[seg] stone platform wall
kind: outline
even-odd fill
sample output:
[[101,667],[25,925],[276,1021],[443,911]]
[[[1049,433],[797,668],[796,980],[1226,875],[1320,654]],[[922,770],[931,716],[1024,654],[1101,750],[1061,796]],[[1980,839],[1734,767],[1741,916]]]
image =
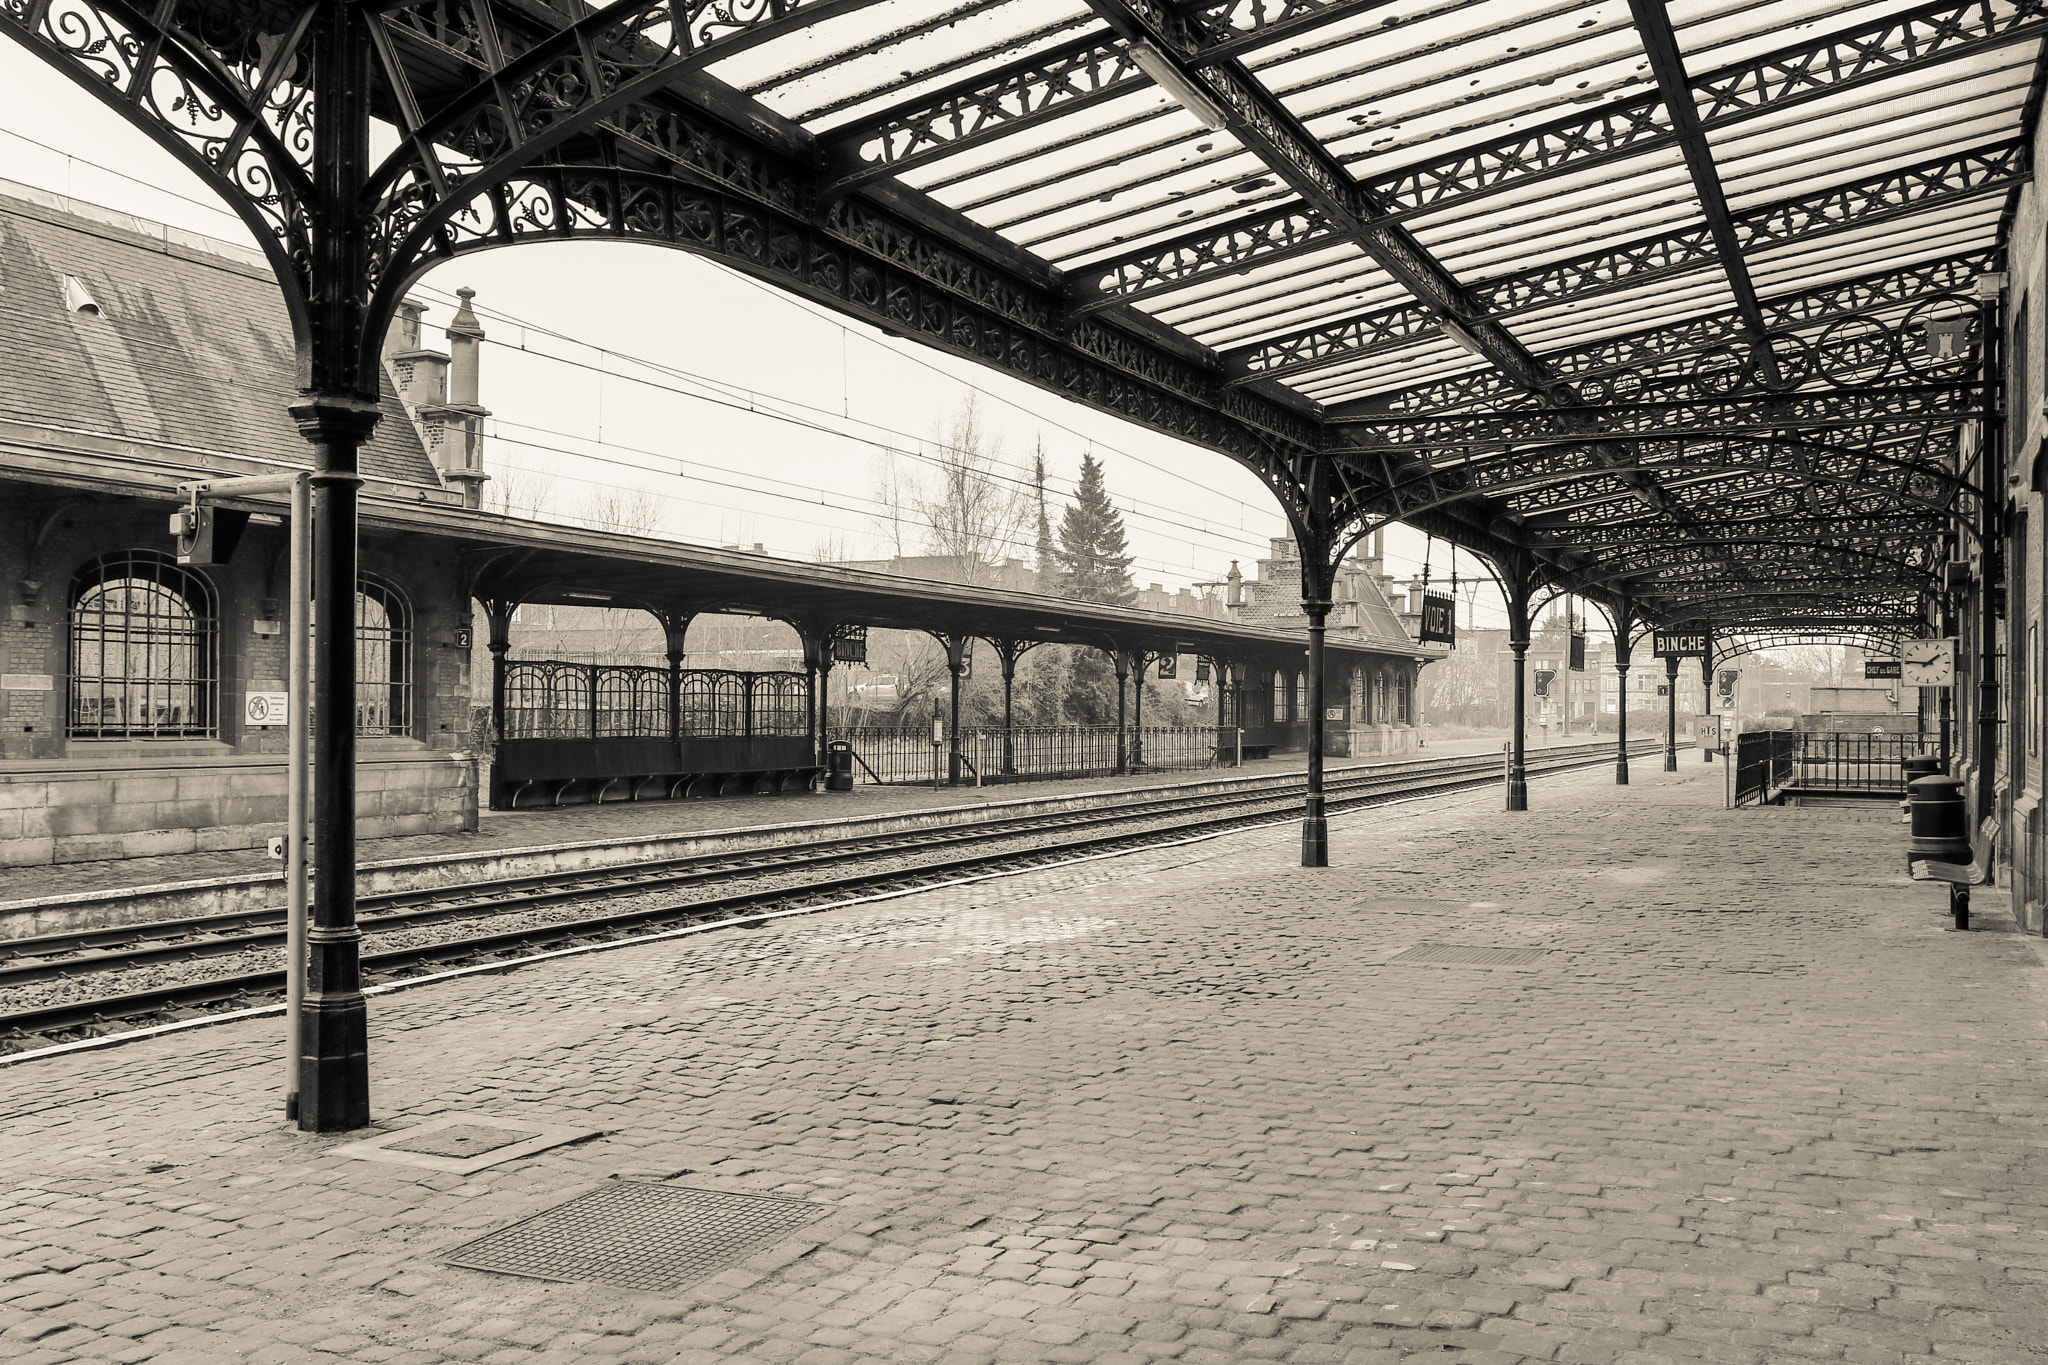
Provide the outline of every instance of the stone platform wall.
[[[167,761],[83,765],[61,762],[0,762],[0,866],[21,866],[259,847],[282,832],[286,793],[285,765],[276,759],[192,757]],[[357,830],[361,839],[475,829],[474,766],[465,758],[443,751],[367,756],[358,763]]]

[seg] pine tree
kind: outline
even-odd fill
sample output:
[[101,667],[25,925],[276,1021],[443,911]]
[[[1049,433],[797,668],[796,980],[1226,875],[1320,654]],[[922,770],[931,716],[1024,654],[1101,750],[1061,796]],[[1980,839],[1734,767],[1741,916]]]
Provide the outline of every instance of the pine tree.
[[1060,568],[1060,592],[1063,596],[1121,606],[1134,601],[1136,594],[1128,576],[1133,557],[1126,552],[1126,538],[1120,515],[1107,495],[1101,468],[1090,453],[1084,453],[1082,471],[1073,504],[1064,510],[1056,553]]
[[1036,498],[1036,531],[1035,564],[1038,591],[1055,595],[1059,590],[1060,568],[1047,510],[1045,468],[1041,441],[1035,450],[1034,469],[1034,482]]

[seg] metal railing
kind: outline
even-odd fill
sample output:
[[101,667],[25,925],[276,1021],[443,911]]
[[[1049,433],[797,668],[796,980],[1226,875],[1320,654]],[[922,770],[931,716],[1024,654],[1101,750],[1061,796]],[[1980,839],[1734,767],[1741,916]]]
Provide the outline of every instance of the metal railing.
[[1800,750],[1801,735],[1790,731],[1760,731],[1739,734],[1736,738],[1734,760],[1731,768],[1730,805],[1739,806],[1753,799],[1761,804],[1769,801],[1792,780]]
[[1800,787],[1906,796],[1903,759],[1935,752],[1936,736],[1919,734],[1861,734],[1802,732],[1795,737],[1800,741],[1794,782]]
[[[979,774],[982,782],[1109,773],[1124,767],[1134,771],[1182,771],[1215,767],[1217,734],[1215,727],[1156,727],[1119,729],[1112,727],[963,727],[960,733],[963,782]],[[950,774],[950,744],[933,744],[930,727],[833,727],[826,738],[850,743],[868,784],[945,782]]]

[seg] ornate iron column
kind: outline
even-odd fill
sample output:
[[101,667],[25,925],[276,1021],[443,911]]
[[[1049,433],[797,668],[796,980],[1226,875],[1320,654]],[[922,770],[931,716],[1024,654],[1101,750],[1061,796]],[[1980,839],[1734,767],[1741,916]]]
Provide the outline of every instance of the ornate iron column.
[[1134,702],[1130,763],[1134,770],[1143,767],[1143,693],[1147,670],[1153,656],[1143,648],[1133,652],[1134,678],[1133,694]]
[[668,731],[671,741],[679,746],[675,760],[680,763],[681,717],[681,672],[686,653],[685,648],[686,632],[694,614],[672,609],[664,609],[655,613],[664,633],[665,653],[668,671]]
[[1677,772],[1676,726],[1679,660],[1676,655],[1666,657],[1665,664],[1667,699],[1667,729],[1663,771]]
[[945,636],[940,638],[946,649],[948,670],[950,678],[950,710],[948,747],[949,785],[958,786],[962,779],[962,752],[960,736],[960,709],[962,676],[968,665],[967,651],[971,645],[972,636]]
[[[1977,693],[1975,723],[1973,832],[1997,811],[1997,756],[1999,736],[1999,685],[1997,676],[2000,659],[1996,584],[2002,581],[2004,572],[1998,491],[2004,489],[2005,432],[2004,351],[1999,304],[2005,282],[2004,274],[1978,275],[1981,377],[1986,393],[1992,396],[1997,415],[1979,424],[1982,443],[1979,457],[1980,483],[1984,491],[1977,505],[1981,570],[1974,585],[1977,596]],[[1996,849],[1988,846],[1980,852],[1985,868],[1993,867]]]
[[1530,641],[1530,600],[1534,586],[1525,565],[1503,566],[1501,577],[1508,619],[1509,643],[1513,656],[1513,688],[1512,725],[1506,786],[1506,811],[1527,811],[1525,738],[1526,716],[1526,656]]
[[1116,751],[1114,775],[1124,775],[1128,772],[1127,725],[1127,707],[1126,686],[1129,676],[1129,656],[1120,646],[1112,645],[1109,649],[1118,686]]
[[[1710,635],[1706,642],[1705,652],[1701,655],[1701,665],[1703,694],[1701,719],[1702,725],[1707,714],[1712,712],[1712,706],[1714,677],[1712,641]],[[1713,758],[1712,752],[1702,743],[1703,762],[1711,762]]]
[[1324,779],[1325,721],[1324,686],[1326,620],[1332,605],[1335,572],[1333,562],[1337,539],[1329,481],[1329,460],[1311,461],[1304,486],[1302,514],[1291,519],[1300,557],[1302,605],[1307,620],[1308,726],[1301,866],[1322,867],[1329,865]]
[[1624,597],[1615,623],[1618,724],[1617,728],[1616,785],[1628,785],[1630,781],[1628,742],[1628,700],[1627,677],[1630,666],[1635,618],[1633,603]]
[[1016,771],[1013,729],[1013,687],[1017,665],[1023,654],[1040,642],[1000,639],[992,642],[999,658],[1003,688],[1003,731],[1001,772],[1006,775],[1014,775]]

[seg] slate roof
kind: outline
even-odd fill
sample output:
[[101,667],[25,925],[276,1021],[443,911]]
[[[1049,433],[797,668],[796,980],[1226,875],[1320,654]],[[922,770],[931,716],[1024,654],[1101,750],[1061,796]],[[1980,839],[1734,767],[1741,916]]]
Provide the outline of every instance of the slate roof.
[[[291,330],[274,277],[257,253],[0,182],[0,420],[166,444],[299,466],[310,465],[310,450],[286,410],[298,390]],[[361,455],[362,472],[381,479],[440,487],[440,480],[387,379],[383,420]],[[63,278],[79,279],[102,309],[98,317],[66,308]]]

